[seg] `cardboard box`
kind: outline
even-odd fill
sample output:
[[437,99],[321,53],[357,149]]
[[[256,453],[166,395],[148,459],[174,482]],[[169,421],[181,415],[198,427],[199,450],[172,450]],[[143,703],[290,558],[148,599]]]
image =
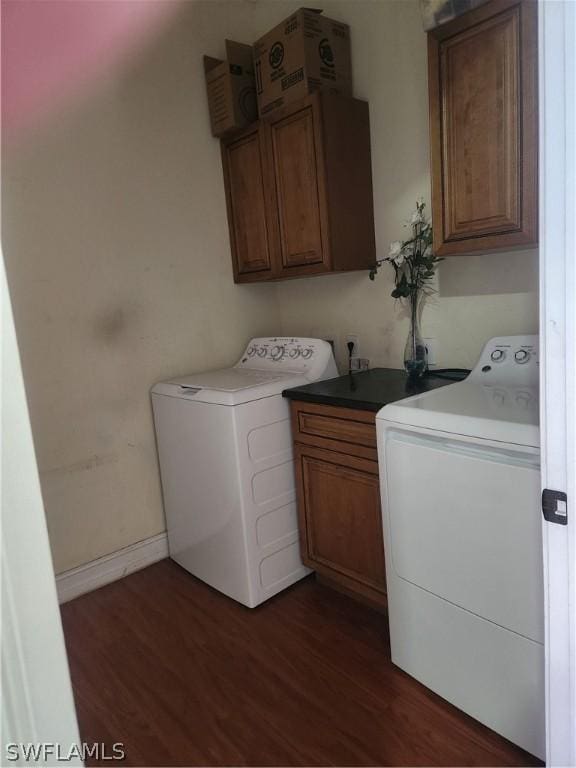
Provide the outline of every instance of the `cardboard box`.
[[261,117],[274,110],[317,90],[352,96],[352,84],[350,42],[350,31],[348,25],[322,16],[323,11],[301,8],[257,41],[254,46],[254,55],[258,104],[258,110]]
[[212,133],[215,137],[219,137],[245,126],[258,119],[255,84],[252,46],[225,40],[227,59],[224,61],[204,55],[204,66]]

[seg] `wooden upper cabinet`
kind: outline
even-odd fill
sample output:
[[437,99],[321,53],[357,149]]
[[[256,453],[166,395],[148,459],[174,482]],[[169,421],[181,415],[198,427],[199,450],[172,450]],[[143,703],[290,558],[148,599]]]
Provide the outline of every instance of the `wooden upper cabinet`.
[[355,99],[316,93],[276,111],[235,137],[221,141],[234,273],[236,282],[248,282],[370,268],[376,261],[375,246],[368,103]]
[[272,153],[278,205],[282,262],[281,267],[282,271],[295,267],[324,263],[324,255],[322,241],[319,180],[322,170],[317,161],[318,148],[315,141],[313,108],[309,107],[276,122],[271,122]]
[[232,247],[234,276],[236,281],[248,278],[252,280],[265,279],[271,275],[273,260],[273,239],[271,235],[271,225],[266,198],[268,193],[266,187],[267,176],[265,143],[262,130],[257,126],[246,131],[235,140],[222,143],[222,155],[227,203],[230,236]]
[[535,0],[492,0],[486,4],[429,33],[429,70],[434,248],[436,255],[453,255],[537,244],[537,9]]

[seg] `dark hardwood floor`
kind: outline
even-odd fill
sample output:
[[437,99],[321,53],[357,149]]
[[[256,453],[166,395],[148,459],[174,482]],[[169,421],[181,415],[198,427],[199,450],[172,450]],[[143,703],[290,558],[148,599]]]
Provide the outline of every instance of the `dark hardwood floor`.
[[82,739],[87,742],[124,742],[127,766],[349,766],[372,765],[469,766],[539,765],[537,760],[452,707],[391,664],[385,616],[307,579],[254,610],[246,609],[202,584],[168,559],[61,607]]

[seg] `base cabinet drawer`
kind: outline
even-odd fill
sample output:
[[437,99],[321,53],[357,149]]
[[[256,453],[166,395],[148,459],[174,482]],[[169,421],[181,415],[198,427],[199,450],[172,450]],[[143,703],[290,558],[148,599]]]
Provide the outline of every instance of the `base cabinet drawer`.
[[[293,428],[301,553],[304,564],[316,571],[321,580],[351,595],[364,600],[379,608],[386,606],[386,580],[378,469],[375,447],[371,459],[347,451],[355,451],[357,446],[376,440],[374,424],[355,420],[356,411],[319,405],[310,417],[309,405],[305,403],[293,403]],[[323,432],[315,436],[327,441],[331,449],[299,442],[303,425],[311,432]],[[334,423],[340,434],[353,441],[339,440],[333,431]],[[344,427],[347,415],[352,426],[348,429]],[[362,414],[368,419],[374,420],[373,414]]]
[[375,421],[375,413],[353,410],[345,408],[299,402],[292,402],[292,424],[294,441],[332,450],[377,461],[377,447]]

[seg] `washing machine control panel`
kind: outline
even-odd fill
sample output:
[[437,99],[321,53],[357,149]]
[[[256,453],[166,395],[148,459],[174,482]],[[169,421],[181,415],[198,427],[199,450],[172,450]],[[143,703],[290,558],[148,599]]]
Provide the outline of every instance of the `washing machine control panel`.
[[538,383],[538,335],[518,335],[518,336],[498,337],[492,339],[485,345],[479,361],[469,377],[471,380],[478,379],[485,383],[512,382],[531,384]]
[[300,373],[308,376],[313,380],[320,377],[327,378],[338,375],[335,364],[331,345],[324,340],[309,338],[285,337],[253,338],[247,346],[236,367],[246,367],[290,373]]
[[[317,348],[313,345],[304,345],[298,342],[294,339],[287,340],[279,339],[271,339],[269,340],[256,340],[248,346],[245,356],[248,360],[253,359],[265,360],[268,363],[278,363],[284,360],[298,361],[299,360],[311,360],[318,352]],[[244,358],[241,362],[245,362]]]

